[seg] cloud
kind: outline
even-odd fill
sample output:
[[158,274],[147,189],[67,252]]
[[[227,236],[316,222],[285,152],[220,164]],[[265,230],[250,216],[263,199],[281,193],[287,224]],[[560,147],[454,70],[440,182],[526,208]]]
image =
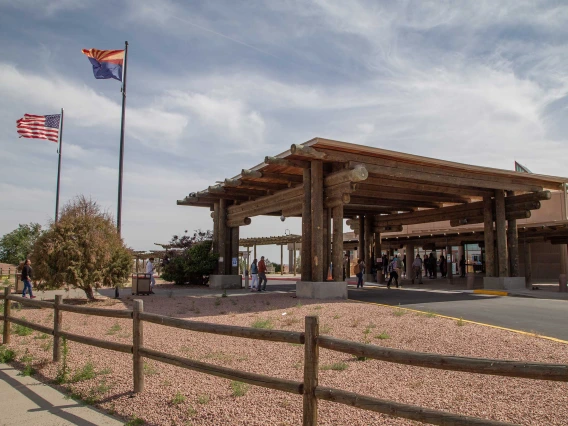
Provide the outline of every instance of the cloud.
[[[120,125],[121,104],[106,97],[85,86],[66,79],[50,76],[44,76],[22,71],[12,65],[5,63],[0,63],[0,95],[6,103],[25,103],[27,111],[32,112],[31,107],[40,111],[56,112],[63,106],[66,111],[66,122],[72,121],[74,126],[81,127],[118,129]],[[142,107],[128,106],[127,113],[128,125],[127,130],[133,137],[143,140],[154,138],[159,138],[167,143],[171,143],[179,138],[188,120],[181,114],[166,111],[155,106],[150,105]]]
[[19,0],[15,2],[10,0],[0,0],[0,6],[4,6],[15,7],[40,16],[46,16],[50,17],[62,11],[82,9],[89,7],[90,3],[88,0]]

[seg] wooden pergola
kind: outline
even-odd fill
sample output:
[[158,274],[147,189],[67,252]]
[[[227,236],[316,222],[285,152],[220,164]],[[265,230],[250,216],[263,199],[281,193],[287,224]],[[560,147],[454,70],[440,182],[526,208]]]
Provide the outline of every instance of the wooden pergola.
[[293,271],[293,275],[296,276],[296,244],[301,242],[301,235],[289,234],[291,235],[264,237],[256,237],[241,239],[239,241],[239,245],[247,248],[247,255],[246,259],[248,271],[249,267],[250,248],[253,247],[253,258],[257,260],[257,245],[279,245],[280,247],[281,276],[283,273],[283,249],[284,245],[292,244],[293,248],[290,252],[289,263],[289,267]]
[[[550,191],[565,191],[568,179],[462,164],[320,138],[315,138],[301,145],[293,144],[290,149],[274,157],[266,157],[262,163],[218,184],[190,194],[177,204],[211,208],[214,222],[214,247],[221,255],[218,274],[236,274],[236,269],[227,260],[238,255],[239,227],[249,225],[253,217],[260,215],[302,217],[302,281],[323,282],[332,262],[334,281],[342,281],[343,233],[343,218],[350,219],[358,230],[360,251],[367,264],[371,264],[373,250],[380,253],[382,233],[394,231],[405,225],[451,220],[453,226],[483,222],[487,277],[518,276],[518,237],[517,220],[530,217],[531,211],[540,208],[540,201],[551,198]],[[495,254],[498,258],[498,271],[493,267]],[[407,250],[415,250],[411,243],[407,241]],[[508,257],[512,260],[510,271]]]

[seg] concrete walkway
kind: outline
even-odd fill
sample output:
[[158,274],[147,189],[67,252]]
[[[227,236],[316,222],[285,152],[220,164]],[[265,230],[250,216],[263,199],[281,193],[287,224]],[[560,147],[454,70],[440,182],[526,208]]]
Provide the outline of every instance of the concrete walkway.
[[41,383],[30,377],[18,376],[18,371],[6,364],[0,364],[0,426],[24,425],[29,426],[52,426],[69,425],[92,426],[114,426],[122,425],[123,422],[109,416],[89,407],[70,399],[63,394],[47,385]]

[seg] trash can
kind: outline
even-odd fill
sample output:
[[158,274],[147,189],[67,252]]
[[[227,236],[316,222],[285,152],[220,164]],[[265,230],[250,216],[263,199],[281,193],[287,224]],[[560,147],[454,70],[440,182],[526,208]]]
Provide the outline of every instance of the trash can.
[[15,273],[15,281],[14,290],[16,294],[22,294],[23,292],[24,287],[24,283],[21,279],[21,273]]
[[151,274],[143,274],[139,273],[137,274],[132,274],[132,295],[149,294],[151,293]]

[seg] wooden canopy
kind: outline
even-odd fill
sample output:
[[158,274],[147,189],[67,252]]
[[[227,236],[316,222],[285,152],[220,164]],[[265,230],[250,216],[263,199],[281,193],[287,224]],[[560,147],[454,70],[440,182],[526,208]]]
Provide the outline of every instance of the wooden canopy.
[[286,245],[292,243],[300,243],[302,238],[301,235],[297,235],[291,234],[292,235],[276,236],[267,237],[245,238],[241,238],[239,241],[239,246],[244,247],[252,247],[256,245]]

